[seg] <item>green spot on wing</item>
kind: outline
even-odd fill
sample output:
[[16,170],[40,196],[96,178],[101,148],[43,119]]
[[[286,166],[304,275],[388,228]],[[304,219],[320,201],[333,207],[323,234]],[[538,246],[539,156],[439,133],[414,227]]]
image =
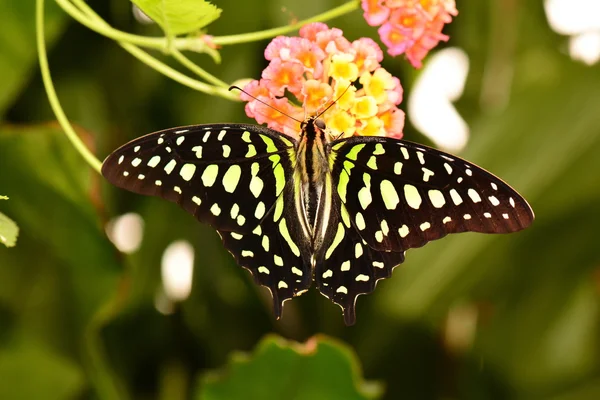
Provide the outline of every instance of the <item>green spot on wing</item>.
[[281,234],[284,238],[288,244],[293,253],[298,257],[300,256],[300,251],[296,244],[292,239],[288,230],[285,218],[282,218],[279,224],[279,230]]
[[277,147],[275,145],[274,141],[269,137],[262,135],[261,136],[261,137],[264,142],[267,146],[267,150],[266,148],[267,153],[273,153],[278,151]]
[[280,162],[274,169],[273,171],[275,176],[276,184],[276,195],[278,195],[282,192],[285,185],[285,175],[283,167]]
[[245,142],[250,143],[252,142],[250,136],[250,132],[246,131],[244,131],[242,135],[242,140]]
[[357,159],[358,153],[364,148],[366,144],[362,143],[357,145],[356,145],[346,154],[346,158],[352,160],[356,161]]
[[223,185],[226,192],[230,193],[234,192],[240,180],[242,172],[240,165],[231,165],[223,177]]
[[283,212],[283,197],[279,197],[276,202],[275,207],[275,209],[273,215],[273,219],[276,223],[279,220]]
[[205,187],[212,187],[218,175],[218,169],[219,171],[218,165],[214,164],[207,166],[203,173],[201,178],[203,183]]
[[345,172],[347,171],[341,171],[339,178],[338,187],[338,193],[342,201],[345,203],[347,202],[346,196],[347,194],[347,186],[349,182],[349,175]]
[[344,237],[344,234],[345,230],[341,222],[338,224],[338,228],[335,236],[332,243],[328,249],[325,255],[325,259],[329,259],[335,249],[342,241]]

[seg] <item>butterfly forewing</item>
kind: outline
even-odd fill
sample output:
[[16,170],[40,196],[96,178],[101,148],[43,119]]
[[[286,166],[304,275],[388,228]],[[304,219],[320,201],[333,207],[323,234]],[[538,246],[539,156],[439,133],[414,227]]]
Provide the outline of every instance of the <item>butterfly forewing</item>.
[[363,239],[374,249],[385,251],[400,251],[422,246],[429,241],[441,238],[447,234],[469,231],[488,233],[506,233],[520,230],[528,226],[533,220],[533,214],[528,204],[519,194],[498,178],[478,167],[459,158],[427,147],[389,138],[378,138],[356,137],[331,143],[332,174],[336,179],[336,191]]
[[217,229],[247,234],[252,231],[275,203],[276,198],[281,194],[293,168],[289,150],[294,148],[292,139],[265,128],[248,125],[211,125],[183,127],[150,134],[126,144],[109,156],[103,164],[102,173],[112,183],[119,187],[141,194],[159,196],[178,204],[202,222],[208,223]]

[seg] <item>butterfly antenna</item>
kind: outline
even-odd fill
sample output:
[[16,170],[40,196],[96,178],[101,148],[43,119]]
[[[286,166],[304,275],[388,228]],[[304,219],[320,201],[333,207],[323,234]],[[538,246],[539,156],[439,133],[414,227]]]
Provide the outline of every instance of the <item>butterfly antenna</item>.
[[329,109],[338,102],[340,98],[344,96],[348,89],[353,86],[352,83],[350,83],[347,88],[343,91],[343,93],[339,96],[329,105],[321,112],[314,118],[318,118],[322,115]]
[[280,113],[299,123],[300,123],[304,122],[296,118],[282,111],[263,101],[252,95],[241,88],[237,86],[234,85],[229,87],[229,91],[236,90],[238,90],[257,101]]

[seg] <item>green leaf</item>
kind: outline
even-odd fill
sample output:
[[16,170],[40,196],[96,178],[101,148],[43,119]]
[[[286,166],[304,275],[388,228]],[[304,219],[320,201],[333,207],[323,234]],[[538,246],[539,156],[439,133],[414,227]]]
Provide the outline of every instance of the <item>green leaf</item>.
[[226,372],[205,374],[200,380],[196,398],[204,400],[237,399],[291,399],[295,400],[324,399],[374,399],[381,396],[382,389],[379,384],[363,382],[356,357],[351,349],[338,341],[319,335],[312,338],[303,344],[288,341],[273,335],[265,338],[259,343],[253,355],[237,353],[232,356],[230,364]]
[[[7,247],[13,247],[15,246],[19,231],[17,224],[7,216],[0,212],[0,243],[4,244]],[[0,196],[0,199],[7,199],[6,197]]]
[[219,18],[222,10],[218,8],[214,5],[204,0],[132,0],[145,14],[159,24],[166,33],[172,35],[178,35],[196,31],[203,28],[214,21]]

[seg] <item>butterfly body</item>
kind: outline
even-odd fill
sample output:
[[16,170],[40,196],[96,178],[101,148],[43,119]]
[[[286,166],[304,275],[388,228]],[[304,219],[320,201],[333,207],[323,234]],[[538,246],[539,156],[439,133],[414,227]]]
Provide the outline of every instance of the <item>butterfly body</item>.
[[[323,243],[325,232],[324,228],[328,225],[331,214],[331,194],[332,180],[329,162],[330,152],[328,136],[325,131],[325,126],[321,120],[312,118],[303,123],[301,136],[294,150],[297,160],[295,168],[295,179],[300,182],[299,189],[294,195],[297,199],[296,204],[300,205],[296,210],[297,214],[301,217],[304,228],[303,235],[312,243],[311,254],[317,252]],[[313,255],[304,255],[309,258]]]
[[389,277],[393,268],[404,261],[405,251],[452,233],[470,231],[488,233],[506,233],[521,230],[533,222],[533,213],[525,200],[504,182],[480,168],[459,158],[421,145],[385,137],[354,137],[331,141],[322,120],[310,118],[303,122],[299,140],[261,126],[240,124],[215,124],[175,128],[141,137],[121,147],[105,160],[102,170],[105,177],[116,186],[141,194],[159,196],[175,202],[199,220],[216,228],[224,244],[239,264],[249,270],[257,283],[269,288],[273,297],[275,316],[280,317],[283,302],[308,290],[314,280],[319,291],[342,307],[346,324],[355,323],[355,302],[358,295],[372,292],[378,280]]

